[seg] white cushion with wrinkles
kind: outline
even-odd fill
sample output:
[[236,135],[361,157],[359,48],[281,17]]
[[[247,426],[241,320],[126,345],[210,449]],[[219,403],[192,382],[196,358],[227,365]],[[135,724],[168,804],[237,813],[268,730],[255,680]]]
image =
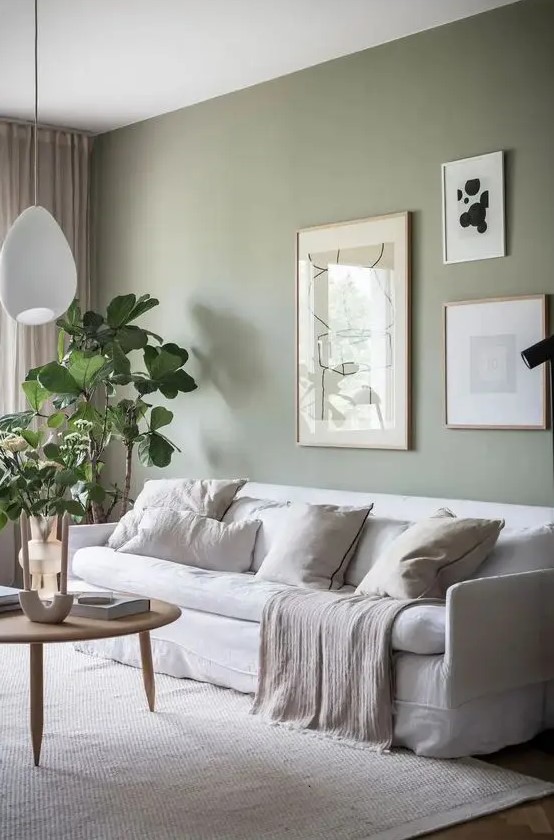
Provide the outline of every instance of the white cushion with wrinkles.
[[[119,553],[109,548],[96,546],[79,549],[74,556],[73,571],[82,580],[100,587],[169,601],[181,607],[252,622],[260,622],[265,603],[275,592],[287,589],[287,585],[257,580],[253,574],[217,572],[191,567],[149,557]],[[439,654],[444,652],[445,628],[445,607],[441,605],[416,605],[405,610],[399,615],[393,627],[392,644],[394,649],[423,654]],[[355,588],[346,586],[339,590],[345,594],[353,593]]]
[[501,533],[494,549],[472,577],[476,579],[523,572],[554,568],[554,524],[545,524],[538,527],[523,528],[519,529],[507,528]]
[[190,511],[178,511],[162,508],[149,508],[139,512],[138,533],[118,548],[118,552],[149,557],[153,556],[164,560],[209,570],[241,573],[249,570],[257,531],[260,524],[258,520],[247,520],[237,523],[224,523],[208,517],[196,515]]
[[250,519],[256,519],[261,523],[257,533],[251,567],[252,571],[258,571],[272,544],[284,527],[291,503],[281,503],[263,499],[256,499],[248,497],[243,497],[233,501],[223,517],[222,522],[227,523],[235,523]]

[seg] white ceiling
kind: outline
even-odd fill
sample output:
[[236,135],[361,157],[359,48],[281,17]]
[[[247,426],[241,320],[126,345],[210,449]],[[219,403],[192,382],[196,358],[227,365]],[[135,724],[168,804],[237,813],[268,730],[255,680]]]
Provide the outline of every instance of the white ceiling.
[[[316,64],[509,3],[516,0],[39,0],[40,50],[40,121],[46,123],[102,132],[236,90]],[[30,120],[33,101],[33,0],[0,0],[0,116]]]

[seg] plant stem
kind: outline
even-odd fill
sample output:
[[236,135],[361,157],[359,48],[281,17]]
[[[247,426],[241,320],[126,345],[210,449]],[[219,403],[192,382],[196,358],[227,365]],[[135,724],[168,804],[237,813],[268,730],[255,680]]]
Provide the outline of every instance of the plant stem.
[[125,481],[122,499],[122,516],[127,512],[131,483],[133,443],[130,442],[126,444],[126,457],[125,464],[126,468],[125,473]]

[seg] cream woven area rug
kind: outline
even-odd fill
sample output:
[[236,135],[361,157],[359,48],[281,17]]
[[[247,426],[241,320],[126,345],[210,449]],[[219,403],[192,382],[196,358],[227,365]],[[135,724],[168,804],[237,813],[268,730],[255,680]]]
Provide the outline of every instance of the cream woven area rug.
[[77,653],[68,645],[45,647],[45,731],[40,768],[33,767],[28,726],[28,649],[0,645],[0,840],[188,840],[262,840],[278,838],[289,840],[402,840],[554,792],[554,786],[473,760],[437,761],[402,752],[381,756],[316,737],[268,725],[248,714],[250,698],[231,691],[157,675],[157,714],[148,713],[139,670]]

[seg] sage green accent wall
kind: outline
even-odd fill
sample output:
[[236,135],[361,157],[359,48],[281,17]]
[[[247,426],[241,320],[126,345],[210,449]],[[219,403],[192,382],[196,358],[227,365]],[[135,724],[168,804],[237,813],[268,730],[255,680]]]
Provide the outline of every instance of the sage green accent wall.
[[[552,291],[554,276],[554,1],[524,0],[513,5],[379,47],[108,134],[98,139],[95,152],[96,278],[102,303],[118,292],[149,292],[161,298],[160,308],[149,315],[149,327],[193,350],[191,370],[199,379],[199,390],[170,404],[176,414],[171,435],[183,450],[164,475],[245,476],[260,481],[551,505],[554,499],[550,434],[544,431],[448,431],[443,425],[442,310],[443,301]],[[297,228],[403,210],[413,213],[412,296],[413,451],[405,452],[298,447],[295,443],[295,253],[295,232]],[[440,167],[442,162],[501,149],[506,151],[508,257],[448,266],[442,264]]]

